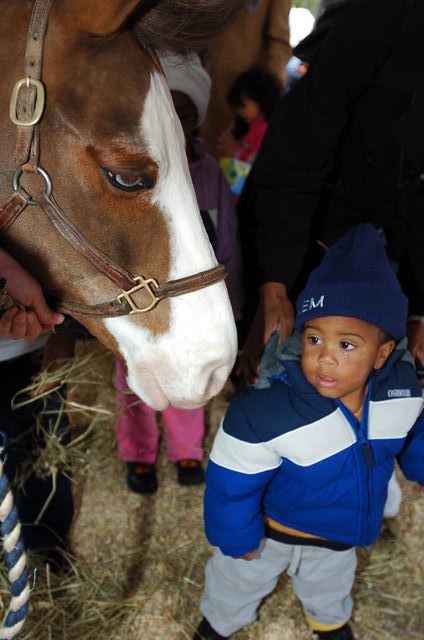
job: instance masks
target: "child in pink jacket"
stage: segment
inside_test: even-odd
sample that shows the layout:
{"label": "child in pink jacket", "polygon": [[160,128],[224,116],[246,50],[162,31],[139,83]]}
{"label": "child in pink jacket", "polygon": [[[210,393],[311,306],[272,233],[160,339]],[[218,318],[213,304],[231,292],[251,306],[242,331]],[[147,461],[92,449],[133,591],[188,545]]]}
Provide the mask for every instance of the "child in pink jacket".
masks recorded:
{"label": "child in pink jacket", "polygon": [[282,86],[278,78],[271,73],[261,68],[251,68],[237,76],[230,88],[227,97],[228,104],[235,109],[236,116],[234,122],[221,132],[218,141],[219,162],[234,196],[235,203],[243,188],[247,176],[258,152],[267,128],[269,120],[283,91]]}

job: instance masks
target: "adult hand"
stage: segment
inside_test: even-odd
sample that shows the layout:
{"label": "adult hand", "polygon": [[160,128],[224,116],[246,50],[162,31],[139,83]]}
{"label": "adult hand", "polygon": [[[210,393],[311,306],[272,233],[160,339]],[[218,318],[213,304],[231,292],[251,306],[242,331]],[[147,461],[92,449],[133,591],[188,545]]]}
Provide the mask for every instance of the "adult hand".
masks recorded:
{"label": "adult hand", "polygon": [[420,360],[424,367],[424,322],[409,322],[407,326],[408,348],[414,358]]}
{"label": "adult hand", "polygon": [[[424,322],[409,322],[407,326],[408,348],[412,355],[414,359],[420,363],[423,369],[424,367]],[[424,386],[424,380],[422,380],[422,386]]]}
{"label": "adult hand", "polygon": [[237,373],[244,376],[249,384],[257,382],[258,378],[260,360],[265,344],[276,330],[281,334],[279,338],[280,343],[292,334],[294,323],[294,313],[293,306],[287,295],[285,285],[275,282],[270,282],[262,285],[259,305],[245,344],[241,353]]}
{"label": "adult hand", "polygon": [[0,337],[10,337],[14,339],[22,339],[33,340],[41,334],[49,331],[52,325],[60,324],[64,319],[64,315],[53,312],[47,305],[40,285],[36,279],[4,250],[0,248],[0,276],[6,279],[7,292],[17,304],[6,311],[0,316]]}

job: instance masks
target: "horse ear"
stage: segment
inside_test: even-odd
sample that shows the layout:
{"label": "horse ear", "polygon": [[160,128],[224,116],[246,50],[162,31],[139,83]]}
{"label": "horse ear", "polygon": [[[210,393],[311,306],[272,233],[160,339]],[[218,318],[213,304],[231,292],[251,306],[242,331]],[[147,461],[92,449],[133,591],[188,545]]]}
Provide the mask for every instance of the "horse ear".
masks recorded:
{"label": "horse ear", "polygon": [[108,35],[115,32],[144,4],[146,4],[146,0],[90,0],[90,3],[85,0],[68,0],[65,4],[66,10],[73,13],[73,24],[76,24],[85,32],[100,36]]}

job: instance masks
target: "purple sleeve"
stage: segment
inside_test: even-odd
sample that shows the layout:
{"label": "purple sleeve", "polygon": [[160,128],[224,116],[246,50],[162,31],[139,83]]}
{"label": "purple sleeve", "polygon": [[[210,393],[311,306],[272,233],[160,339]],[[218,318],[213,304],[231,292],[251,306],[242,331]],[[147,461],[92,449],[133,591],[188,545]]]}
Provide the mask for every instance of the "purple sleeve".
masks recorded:
{"label": "purple sleeve", "polygon": [[205,153],[202,141],[196,138],[194,150],[197,154],[194,160],[189,161],[190,172],[200,210],[205,212],[216,211],[216,220],[214,227],[216,238],[212,242],[217,260],[226,267],[228,274],[226,282],[235,319],[239,320],[242,316],[242,295],[241,256],[238,227],[238,221],[231,192],[217,161],[209,154]]}
{"label": "purple sleeve", "polygon": [[218,225],[217,230],[216,247],[215,251],[218,262],[226,266],[228,273],[226,280],[229,296],[236,321],[242,318],[242,301],[243,303],[242,283],[241,254],[238,227],[238,222],[233,201],[233,197],[221,171],[218,178],[219,198]]}

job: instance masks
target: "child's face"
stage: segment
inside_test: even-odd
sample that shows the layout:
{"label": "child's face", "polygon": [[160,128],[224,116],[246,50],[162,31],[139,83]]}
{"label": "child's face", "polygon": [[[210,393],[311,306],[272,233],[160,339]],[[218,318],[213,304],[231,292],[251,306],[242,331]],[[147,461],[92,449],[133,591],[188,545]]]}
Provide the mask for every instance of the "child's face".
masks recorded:
{"label": "child's face", "polygon": [[240,106],[237,109],[237,114],[242,118],[248,123],[252,122],[255,119],[260,115],[261,111],[260,105],[255,101],[245,96],[242,97]]}
{"label": "child's face", "polygon": [[193,102],[189,96],[182,92],[172,90],[171,94],[175,109],[181,123],[186,141],[190,139],[197,123],[197,110]]}
{"label": "child's face", "polygon": [[336,316],[316,318],[306,323],[303,331],[301,364],[305,377],[321,396],[332,398],[339,398],[351,411],[357,411],[362,405],[364,399],[368,377],[373,369],[378,369],[383,366],[395,345],[393,340],[382,344],[381,333],[377,327],[367,322],[355,318]]}

